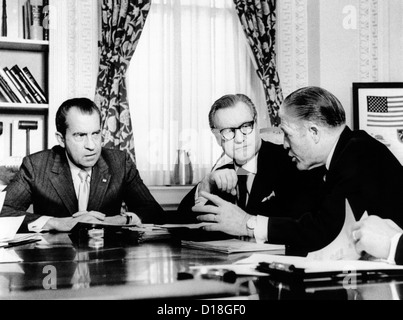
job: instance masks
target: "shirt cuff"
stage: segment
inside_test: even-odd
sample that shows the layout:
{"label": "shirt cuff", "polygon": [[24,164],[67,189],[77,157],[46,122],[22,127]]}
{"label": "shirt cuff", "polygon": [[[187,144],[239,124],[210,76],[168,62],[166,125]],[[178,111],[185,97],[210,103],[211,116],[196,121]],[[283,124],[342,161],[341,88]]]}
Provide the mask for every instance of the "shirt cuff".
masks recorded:
{"label": "shirt cuff", "polygon": [[43,231],[49,231],[43,228],[52,217],[46,216],[42,216],[33,222],[28,224],[28,231],[33,232],[39,233]]}
{"label": "shirt cuff", "polygon": [[391,240],[389,255],[387,259],[387,263],[395,265],[396,263],[395,259],[397,247],[399,242],[400,238],[403,234],[399,233],[401,234],[396,234]]}
{"label": "shirt cuff", "polygon": [[201,184],[198,184],[196,188],[195,195],[194,194],[194,199],[195,205],[199,206],[203,206],[209,201],[206,198],[202,197],[200,197],[198,196],[199,192],[199,185]]}
{"label": "shirt cuff", "polygon": [[254,231],[254,236],[257,243],[264,243],[268,241],[268,226],[269,218],[264,216],[257,216],[257,223],[256,227]]}

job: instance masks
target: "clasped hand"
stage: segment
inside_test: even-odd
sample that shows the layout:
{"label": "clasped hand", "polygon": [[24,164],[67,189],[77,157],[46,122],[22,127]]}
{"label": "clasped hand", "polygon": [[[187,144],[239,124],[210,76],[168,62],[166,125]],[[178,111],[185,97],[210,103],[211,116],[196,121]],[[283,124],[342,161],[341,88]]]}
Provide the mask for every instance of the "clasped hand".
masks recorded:
{"label": "clasped hand", "polygon": [[209,174],[205,177],[201,183],[199,191],[199,196],[201,196],[201,191],[207,192],[209,193],[213,192],[215,188],[223,192],[226,192],[235,196],[236,194],[236,187],[238,182],[238,178],[235,170],[231,169],[220,169],[222,170],[217,170]]}
{"label": "clasped hand", "polygon": [[98,223],[104,223],[122,225],[126,224],[126,218],[119,215],[108,217],[104,214],[100,212],[94,211],[83,211],[75,213],[72,217],[60,218],[53,218],[48,221],[44,228],[50,230],[54,230],[63,232],[67,232],[72,230],[76,224],[80,222],[97,224]]}
{"label": "clasped hand", "polygon": [[235,236],[247,236],[248,234],[246,227],[246,222],[251,216],[237,206],[224,200],[217,196],[203,191],[200,195],[213,203],[215,205],[196,206],[192,207],[192,211],[204,214],[198,216],[197,219],[202,222],[213,222],[211,225],[203,227],[204,230],[209,231],[219,231]]}

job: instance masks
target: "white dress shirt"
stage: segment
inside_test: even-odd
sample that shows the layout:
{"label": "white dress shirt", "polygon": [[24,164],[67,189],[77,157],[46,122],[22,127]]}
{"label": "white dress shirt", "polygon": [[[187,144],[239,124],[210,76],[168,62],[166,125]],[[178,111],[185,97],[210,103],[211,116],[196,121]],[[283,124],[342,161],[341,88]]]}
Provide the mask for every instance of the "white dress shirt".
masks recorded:
{"label": "white dress shirt", "polygon": [[[79,176],[79,172],[82,170],[73,163],[71,161],[66,154],[68,161],[68,162],[70,169],[74,186],[75,191],[77,199],[78,199],[79,186],[81,181],[80,177]],[[37,232],[48,231],[44,229],[43,228],[49,220],[54,217],[46,216],[41,216],[41,217],[29,224],[28,225],[28,230],[31,232]],[[91,181],[91,178],[92,170],[87,170],[87,171],[89,175],[89,181]]]}

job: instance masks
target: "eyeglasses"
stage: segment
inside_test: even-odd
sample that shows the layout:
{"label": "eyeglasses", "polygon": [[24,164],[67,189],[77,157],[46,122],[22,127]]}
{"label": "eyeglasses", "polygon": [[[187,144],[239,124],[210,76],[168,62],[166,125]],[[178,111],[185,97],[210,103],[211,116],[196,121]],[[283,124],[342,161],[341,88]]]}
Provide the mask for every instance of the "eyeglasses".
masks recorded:
{"label": "eyeglasses", "polygon": [[220,133],[223,139],[227,140],[225,141],[230,141],[234,139],[236,134],[236,130],[238,130],[244,135],[248,135],[252,133],[254,129],[255,120],[252,121],[243,123],[243,124],[238,127],[234,128],[227,128],[219,130]]}

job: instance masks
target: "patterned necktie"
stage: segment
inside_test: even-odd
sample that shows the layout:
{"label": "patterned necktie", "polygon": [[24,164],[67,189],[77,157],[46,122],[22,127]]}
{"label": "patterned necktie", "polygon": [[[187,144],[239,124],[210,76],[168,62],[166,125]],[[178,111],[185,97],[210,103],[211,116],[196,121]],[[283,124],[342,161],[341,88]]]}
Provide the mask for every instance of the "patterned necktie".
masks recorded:
{"label": "patterned necktie", "polygon": [[80,182],[78,194],[78,208],[79,212],[83,211],[87,211],[88,200],[89,198],[89,175],[87,171],[82,170],[79,172]]}
{"label": "patterned necktie", "polygon": [[244,210],[246,208],[247,190],[247,177],[248,179],[247,171],[241,168],[237,171],[238,179],[238,204],[237,204],[240,208]]}

